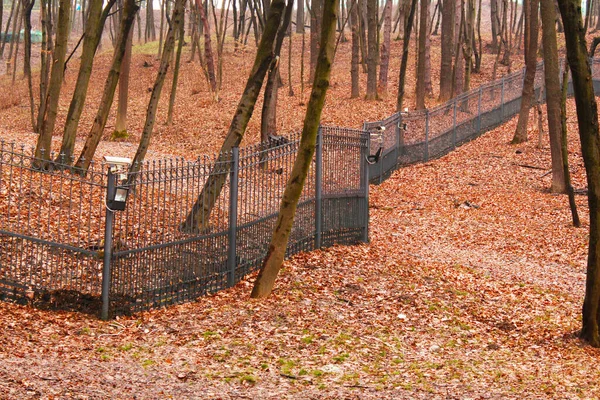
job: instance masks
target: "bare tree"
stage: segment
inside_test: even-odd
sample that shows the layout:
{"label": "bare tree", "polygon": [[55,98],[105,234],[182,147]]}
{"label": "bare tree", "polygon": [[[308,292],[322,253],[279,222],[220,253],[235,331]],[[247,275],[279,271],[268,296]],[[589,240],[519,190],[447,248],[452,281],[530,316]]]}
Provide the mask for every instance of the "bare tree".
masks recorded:
{"label": "bare tree", "polygon": [[587,51],[580,4],[579,0],[559,0],[559,6],[564,28],[567,56],[572,75],[582,153],[587,177],[589,213],[590,218],[588,248],[586,289],[582,312],[582,329],[579,335],[594,347],[600,347],[600,336],[599,332],[600,316],[600,171],[600,134],[598,126],[598,113]]}
{"label": "bare tree", "polygon": [[441,39],[441,47],[440,88],[439,101],[448,101],[452,96],[452,80],[446,78],[452,75],[452,63],[454,39],[455,11],[456,0],[443,0],[442,24]]}
{"label": "bare tree", "polygon": [[378,99],[377,86],[377,67],[379,59],[378,44],[377,38],[378,36],[378,4],[377,0],[367,0],[368,35],[367,74],[367,86],[365,100],[373,100]]}
{"label": "bare tree", "polygon": [[539,0],[527,0],[524,2],[525,16],[525,55],[526,69],[523,87],[521,105],[517,126],[514,136],[511,143],[516,144],[527,141],[527,128],[529,117],[529,112],[535,95],[534,88],[535,73],[536,73],[538,41],[538,10]]}
{"label": "bare tree", "polygon": [[420,12],[419,31],[417,71],[416,92],[416,109],[425,109],[425,96],[426,92],[425,81],[426,59],[426,55],[427,37],[428,33],[427,28],[428,18],[429,0],[421,0]]}
{"label": "bare tree", "polygon": [[321,114],[329,84],[329,80],[334,54],[335,30],[339,0],[325,0],[323,15],[320,49],[312,92],[307,108],[302,135],[297,154],[290,176],[281,200],[278,218],[268,251],[256,280],[251,294],[252,298],[264,298],[270,294],[284,258],[292,227],[298,202],[303,189],[315,149]]}

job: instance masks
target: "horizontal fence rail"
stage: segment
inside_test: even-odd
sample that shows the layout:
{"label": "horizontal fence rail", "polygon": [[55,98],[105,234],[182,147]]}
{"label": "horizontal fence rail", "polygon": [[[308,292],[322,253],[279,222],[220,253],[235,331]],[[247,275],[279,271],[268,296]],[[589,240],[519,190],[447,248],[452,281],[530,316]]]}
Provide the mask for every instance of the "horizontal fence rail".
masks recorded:
{"label": "horizontal fence rail", "polygon": [[[193,300],[200,296],[232,286],[249,273],[257,270],[266,254],[279,209],[279,204],[299,147],[300,133],[293,133],[265,143],[233,150],[226,154],[200,157],[193,161],[174,159],[144,162],[134,174],[103,163],[91,165],[86,174],[72,168],[59,156],[52,154],[49,161],[36,159],[32,149],[0,141],[0,299],[45,308],[68,309],[97,314],[105,318]],[[353,244],[369,241],[369,183],[380,183],[399,167],[440,157],[516,115],[520,110],[524,69],[465,93],[432,109],[393,114],[384,120],[365,123],[362,130],[321,126],[309,174],[299,202],[286,255],[290,255],[336,244]],[[128,193],[125,210],[116,211],[108,196],[120,190]],[[535,82],[536,101],[544,101],[543,80],[543,63],[538,63]],[[591,61],[594,88],[600,91],[600,59]],[[217,181],[222,187],[219,192],[202,189]],[[211,213],[201,213],[205,205],[212,205]],[[185,223],[191,216],[198,223],[193,226]]]}

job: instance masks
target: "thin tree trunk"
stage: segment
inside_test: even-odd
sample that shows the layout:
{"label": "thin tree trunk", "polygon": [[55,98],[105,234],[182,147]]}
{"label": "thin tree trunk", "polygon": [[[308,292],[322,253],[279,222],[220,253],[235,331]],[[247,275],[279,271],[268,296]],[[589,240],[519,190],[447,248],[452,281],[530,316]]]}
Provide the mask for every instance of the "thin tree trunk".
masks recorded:
{"label": "thin tree trunk", "polygon": [[339,0],[325,0],[323,16],[320,50],[311,97],[307,107],[302,135],[296,159],[282,198],[276,227],[273,232],[268,251],[256,280],[251,294],[252,298],[263,298],[268,296],[272,290],[277,276],[282,265],[293,224],[297,205],[307,177],[315,149],[321,114],[329,84],[329,80],[334,54],[335,30]]}
{"label": "thin tree trunk", "polygon": [[377,40],[378,32],[378,13],[377,0],[367,0],[368,34],[368,43],[367,66],[367,86],[365,100],[373,100],[378,99],[377,86],[377,67],[379,55],[378,52]]}
{"label": "thin tree trunk", "polygon": [[585,34],[583,27],[580,4],[578,0],[560,0],[559,5],[564,27],[568,59],[572,75],[582,153],[587,175],[589,212],[590,217],[589,240],[589,249],[587,261],[586,289],[582,312],[582,324],[581,337],[595,347],[600,347],[599,323],[600,301],[600,153],[600,135],[598,127],[598,113],[586,47]]}
{"label": "thin tree trunk", "polygon": [[[28,89],[30,106],[30,115],[33,132],[36,130],[35,107],[32,78],[31,65],[31,15],[34,4],[34,0],[22,0],[23,2],[24,37],[24,75],[27,80]],[[0,14],[1,12],[1,5],[0,7]],[[0,22],[0,28],[1,26],[1,20]]]}
{"label": "thin tree trunk", "polygon": [[452,75],[452,61],[454,41],[455,10],[456,0],[443,0],[441,43],[440,90],[439,101],[442,102],[449,100],[452,96],[452,80],[446,78]]}
{"label": "thin tree trunk", "polygon": [[426,55],[427,31],[429,0],[421,0],[420,11],[419,32],[417,66],[416,95],[416,109],[425,109],[425,96],[426,92],[425,83]]}
{"label": "thin tree trunk", "polygon": [[559,80],[558,52],[556,28],[555,26],[556,14],[555,9],[553,4],[543,0],[540,2],[542,23],[542,38],[544,61],[544,71],[546,94],[546,103],[552,165],[552,177],[551,192],[556,193],[564,193],[566,189],[564,171],[561,150],[561,90]]}
{"label": "thin tree trunk", "polygon": [[[279,69],[279,62],[277,61],[269,71],[264,93],[264,98],[261,116],[261,142],[264,143],[268,142],[269,135],[275,135],[277,131],[276,121],[277,119],[277,103],[279,87],[278,83]],[[277,60],[279,59],[284,38],[291,20],[294,0],[288,0],[281,25],[278,30],[273,53]]]}
{"label": "thin tree trunk", "polygon": [[[561,146],[562,164],[564,177],[564,181],[569,201],[569,205],[573,222],[573,226],[579,228],[581,224],[578,213],[575,198],[574,189],[571,182],[570,176],[568,156],[567,120],[566,113],[566,105],[568,86],[568,72],[569,70],[568,63],[565,63],[565,68],[562,77],[562,85],[560,111],[561,113]],[[556,13],[556,8],[554,12]]]}
{"label": "thin tree trunk", "polygon": [[384,25],[383,42],[381,46],[381,61],[379,77],[379,91],[383,97],[387,97],[388,85],[388,77],[391,40],[392,16],[392,0],[386,0],[383,13],[384,19]]}
{"label": "thin tree trunk", "polygon": [[169,104],[167,120],[167,125],[173,125],[173,114],[177,88],[179,72],[180,70],[181,58],[185,35],[185,25],[182,21],[179,28],[178,37],[178,44],[175,63],[173,71],[173,78],[171,91],[169,100]]}
{"label": "thin tree trunk", "polygon": [[110,109],[112,105],[115,91],[118,81],[120,72],[120,68],[124,55],[128,36],[132,26],[138,7],[135,0],[124,0],[122,17],[116,47],[113,55],[111,67],[108,73],[99,107],[92,126],[81,153],[75,165],[80,170],[82,174],[86,173],[93,158],[97,147],[101,139],[106,123]]}
{"label": "thin tree trunk", "polygon": [[350,14],[352,46],[351,53],[351,66],[350,70],[351,76],[351,98],[357,98],[360,96],[359,77],[359,56],[360,51],[359,24],[358,4],[356,1],[353,6],[349,9]]}
{"label": "thin tree trunk", "polygon": [[296,33],[304,33],[304,0],[297,0],[297,4],[296,25]]}
{"label": "thin tree trunk", "polygon": [[311,0],[311,8],[310,13],[311,17],[310,40],[310,61],[309,80],[313,80],[317,59],[319,52],[319,34],[321,25],[323,0]]}
{"label": "thin tree trunk", "polygon": [[181,226],[181,230],[187,232],[196,232],[205,230],[208,226],[209,217],[225,183],[229,165],[223,161],[229,159],[229,152],[234,146],[238,146],[244,135],[248,123],[252,115],[264,78],[274,59],[273,54],[273,48],[277,31],[281,20],[285,4],[285,0],[273,0],[270,6],[270,10],[266,25],[257,50],[255,61],[243,93],[238,105],[227,134],[219,154],[218,160],[194,205]]}
{"label": "thin tree trunk", "polygon": [[401,58],[401,62],[399,76],[398,92],[396,108],[397,113],[402,111],[405,90],[406,70],[408,65],[408,61],[410,38],[417,6],[417,0],[412,0],[410,6],[408,16],[405,22],[404,31],[403,49]]}
{"label": "thin tree trunk", "polygon": [[214,59],[212,47],[210,27],[207,16],[206,15],[204,6],[201,2],[201,0],[196,0],[196,5],[199,12],[203,27],[204,37],[205,59],[212,93],[215,97],[215,101],[219,100],[218,99],[218,90],[215,71],[214,63]]}
{"label": "thin tree trunk", "polygon": [[111,137],[114,139],[117,138],[125,138],[129,136],[127,130],[127,118],[129,95],[129,78],[131,63],[131,59],[133,35],[133,29],[131,29],[128,36],[126,48],[120,68],[119,81],[119,91],[115,127]]}
{"label": "thin tree trunk", "polygon": [[516,144],[527,141],[527,129],[530,109],[535,96],[534,85],[537,61],[538,37],[538,8],[539,0],[527,0],[524,5],[525,9],[526,22],[525,27],[525,53],[526,69],[523,87],[521,105],[516,131],[511,143]]}

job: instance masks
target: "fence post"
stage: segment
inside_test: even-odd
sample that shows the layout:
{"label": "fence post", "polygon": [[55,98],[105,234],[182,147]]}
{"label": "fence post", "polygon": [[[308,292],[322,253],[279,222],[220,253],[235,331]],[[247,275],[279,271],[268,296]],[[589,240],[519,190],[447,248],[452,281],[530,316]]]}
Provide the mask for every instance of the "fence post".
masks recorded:
{"label": "fence post", "polygon": [[425,110],[426,114],[426,118],[425,135],[425,148],[424,161],[427,162],[429,157],[429,110],[427,109]]}
{"label": "fence post", "polygon": [[236,247],[237,227],[238,195],[239,156],[239,147],[233,147],[231,154],[232,156],[230,172],[230,190],[229,219],[228,242],[228,257],[227,261],[228,277],[228,287],[234,286],[235,282],[235,270],[237,263]]}
{"label": "fence post", "polygon": [[363,219],[364,217],[363,226],[363,234],[362,240],[365,244],[369,242],[369,171],[369,165],[366,158],[370,155],[370,138],[371,136],[369,132],[363,131],[362,135],[365,139],[365,144],[361,151],[361,160],[360,164],[362,168],[361,187],[364,187],[364,200]]}
{"label": "fence post", "polygon": [[456,131],[457,125],[456,127],[457,109],[457,101],[455,96],[454,100],[453,115],[453,126],[452,145],[454,150],[456,147]]}
{"label": "fence post", "polygon": [[501,122],[505,121],[504,120],[504,109],[505,103],[504,105],[505,89],[505,78],[503,75],[501,82],[502,82],[501,89]]}
{"label": "fence post", "polygon": [[[107,320],[109,316],[110,295],[111,277],[111,265],[112,251],[113,233],[114,211],[107,206],[105,206],[106,213],[105,220],[104,245],[104,251],[102,277],[102,292],[101,290],[102,304],[101,317],[103,320]],[[115,190],[115,176],[110,168],[107,177],[107,198],[112,198]]]}
{"label": "fence post", "polygon": [[482,94],[482,88],[480,85],[479,89],[478,98],[478,127],[477,131],[480,132],[481,130],[481,112]]}
{"label": "fence post", "polygon": [[322,174],[323,152],[323,148],[322,129],[320,125],[319,127],[317,135],[315,167],[315,244],[314,242],[315,249],[320,249],[322,246]]}

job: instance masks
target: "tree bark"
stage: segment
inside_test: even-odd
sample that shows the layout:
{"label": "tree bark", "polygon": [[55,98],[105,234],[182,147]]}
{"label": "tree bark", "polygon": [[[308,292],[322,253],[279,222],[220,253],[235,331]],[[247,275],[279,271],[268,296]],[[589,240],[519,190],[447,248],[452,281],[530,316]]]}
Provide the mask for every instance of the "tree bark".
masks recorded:
{"label": "tree bark", "polygon": [[377,41],[378,31],[378,4],[377,0],[367,0],[368,35],[367,38],[368,43],[367,66],[367,86],[365,100],[374,100],[378,98],[377,87],[377,79],[378,49]]}
{"label": "tree bark", "polygon": [[425,109],[425,94],[426,90],[425,85],[426,53],[427,31],[429,0],[421,0],[420,11],[418,51],[417,71],[416,90],[416,109]]}
{"label": "tree bark", "polygon": [[581,337],[595,347],[600,347],[599,325],[600,297],[600,150],[600,135],[598,127],[598,113],[588,58],[580,4],[579,0],[559,0],[559,6],[563,22],[567,51],[567,55],[572,75],[582,153],[587,176],[589,212],[590,216],[589,241],[589,249],[587,262],[586,289],[582,312],[582,324]]}
{"label": "tree bark", "polygon": [[175,0],[172,16],[165,36],[164,49],[162,49],[160,66],[153,87],[146,114],[146,118],[139,145],[130,168],[130,179],[135,179],[136,174],[140,169],[145,158],[150,142],[156,120],[156,112],[167,72],[173,55],[175,44],[175,35],[183,24],[185,8],[185,0]]}
{"label": "tree bark", "polygon": [[313,80],[318,56],[320,43],[319,42],[319,34],[321,26],[322,14],[323,0],[311,0],[311,7],[310,14],[311,18],[310,37],[310,63],[309,80],[312,81]]}
{"label": "tree bark", "polygon": [[[35,106],[33,90],[33,86],[31,68],[31,15],[34,4],[34,0],[22,0],[23,8],[24,34],[24,75],[27,80],[28,89],[30,106],[30,116],[33,131],[36,131]],[[2,8],[0,5],[0,13],[2,12]],[[0,20],[0,31],[2,25]]]}
{"label": "tree bark", "polygon": [[391,46],[392,10],[392,0],[386,0],[386,1],[383,13],[384,24],[383,33],[383,42],[381,46],[381,61],[379,77],[379,92],[382,96],[387,97],[388,85],[388,80],[389,62]]}
{"label": "tree bark", "polygon": [[440,103],[449,100],[452,96],[452,80],[446,78],[452,75],[452,64],[454,40],[455,13],[455,8],[456,0],[443,0],[441,43],[440,92],[439,99]]}
{"label": "tree bark", "polygon": [[[566,62],[562,77],[562,85],[560,110],[561,112],[561,145],[562,163],[564,176],[564,180],[569,200],[569,206],[571,211],[573,226],[579,228],[581,224],[578,213],[575,198],[574,189],[571,182],[570,176],[568,156],[568,150],[566,106],[568,87],[568,73],[569,69],[568,64]],[[556,7],[555,9],[555,15],[556,13]]]}
{"label": "tree bark", "polygon": [[349,11],[350,15],[352,45],[351,54],[351,66],[350,70],[351,76],[351,98],[357,98],[360,96],[359,75],[360,42],[359,33],[359,24],[358,3],[355,1]]}
{"label": "tree bark", "polygon": [[210,26],[206,14],[204,6],[200,0],[196,0],[196,4],[199,12],[203,27],[205,46],[205,59],[211,90],[215,97],[215,100],[218,100],[218,90],[215,71],[214,62],[214,54],[212,48]]}
{"label": "tree bark", "polygon": [[546,95],[546,103],[552,165],[552,177],[551,192],[556,193],[565,193],[566,189],[561,146],[561,91],[559,77],[558,52],[556,28],[555,26],[556,14],[555,9],[553,4],[547,1],[540,1],[542,24],[542,38],[544,61],[544,71]]}
{"label": "tree bark", "polygon": [[61,148],[59,154],[62,158],[63,162],[70,165],[74,154],[74,149],[77,130],[87,94],[87,90],[93,67],[94,56],[99,44],[102,32],[108,15],[116,0],[110,0],[103,9],[103,0],[90,0],[88,20],[86,22],[79,70],[75,87],[67,115],[63,133]]}
{"label": "tree bark", "polygon": [[128,36],[132,26],[138,7],[135,0],[124,0],[122,18],[121,17],[120,27],[110,69],[108,73],[99,107],[92,126],[80,155],[75,166],[82,174],[86,173],[92,160],[103,133],[112,103],[120,72],[120,68],[125,51]]}
{"label": "tree bark", "polygon": [[266,74],[274,59],[273,48],[277,31],[280,24],[286,0],[273,0],[270,6],[270,10],[266,25],[257,50],[255,61],[243,93],[220,151],[218,159],[198,198],[181,226],[181,230],[187,232],[197,232],[205,230],[208,226],[210,214],[224,186],[229,166],[225,161],[229,159],[231,150],[234,146],[238,146],[243,138],[247,125],[251,117]]}
{"label": "tree bark", "polygon": [[178,77],[180,69],[181,59],[185,35],[185,25],[183,19],[183,17],[179,27],[178,38],[178,44],[174,68],[173,71],[173,77],[171,90],[170,94],[168,111],[167,120],[167,125],[173,125],[173,114],[178,82]]}
{"label": "tree bark", "polygon": [[498,41],[498,37],[500,34],[500,22],[498,14],[498,0],[490,0],[490,14],[491,24],[492,40],[491,47],[492,51],[496,51],[499,43]]}
{"label": "tree bark", "polygon": [[297,0],[297,4],[296,25],[296,33],[300,33],[298,34],[304,33],[304,0]]}
{"label": "tree bark", "polygon": [[399,76],[398,93],[396,107],[397,113],[402,111],[405,90],[406,70],[408,65],[408,61],[410,38],[417,6],[417,0],[412,0],[406,21],[404,27],[404,35],[403,46]]}
{"label": "tree bark", "polygon": [[279,87],[278,83],[279,71],[279,59],[284,38],[291,20],[294,0],[288,0],[283,19],[276,38],[274,49],[274,55],[277,60],[274,65],[269,71],[264,93],[264,98],[261,116],[261,142],[267,143],[269,135],[275,135],[277,131],[276,123],[277,117],[277,103]]}
{"label": "tree bark", "polygon": [[[56,35],[56,44],[53,52],[51,73],[46,102],[46,112],[43,119],[35,151],[35,158],[42,160],[50,160],[51,154],[51,142],[58,110],[58,103],[64,75],[64,69],[69,33],[69,23],[71,3],[69,0],[60,0],[58,23],[58,27]],[[45,166],[45,163],[37,163],[36,168],[41,168]]]}
{"label": "tree bark", "polygon": [[528,0],[524,3],[525,13],[525,53],[526,69],[523,87],[521,105],[516,131],[511,143],[516,144],[527,141],[527,129],[530,109],[535,96],[534,85],[537,61],[538,37],[538,10],[539,0]]}
{"label": "tree bark", "polygon": [[128,138],[127,125],[128,100],[129,77],[131,64],[133,33],[133,29],[130,29],[129,34],[127,39],[127,43],[120,69],[119,80],[119,89],[116,120],[114,130],[112,134],[112,138]]}
{"label": "tree bark", "polygon": [[277,222],[272,237],[268,251],[256,280],[251,294],[251,298],[265,298],[271,293],[277,276],[283,262],[294,220],[297,205],[307,177],[315,149],[321,114],[329,84],[329,80],[334,54],[335,30],[339,0],[325,0],[323,18],[320,50],[311,97],[307,107],[306,115],[301,139],[296,159],[282,198]]}

